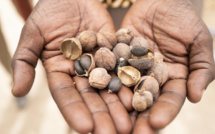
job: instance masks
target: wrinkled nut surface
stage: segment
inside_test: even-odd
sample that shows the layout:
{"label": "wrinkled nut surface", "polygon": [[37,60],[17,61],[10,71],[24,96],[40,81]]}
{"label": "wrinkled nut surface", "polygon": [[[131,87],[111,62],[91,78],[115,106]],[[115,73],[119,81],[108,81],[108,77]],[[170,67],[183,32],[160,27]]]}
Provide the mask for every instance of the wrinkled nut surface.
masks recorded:
{"label": "wrinkled nut surface", "polygon": [[143,56],[147,54],[148,52],[148,48],[144,47],[145,46],[134,45],[132,46],[130,46],[130,50],[133,55],[138,56]]}
{"label": "wrinkled nut surface", "polygon": [[[95,62],[93,57],[92,54],[87,53],[83,54],[80,58],[81,59],[76,60],[74,66],[75,64],[75,73],[79,76],[87,76],[85,77],[89,76],[90,71],[95,68]],[[83,72],[84,70],[84,74]]]}
{"label": "wrinkled nut surface", "polygon": [[159,52],[154,52],[154,62],[159,62],[163,61],[163,55]]}
{"label": "wrinkled nut surface", "polygon": [[131,66],[122,66],[124,67],[119,67],[118,70],[118,76],[119,78],[125,86],[129,87],[133,86],[138,83],[139,80],[141,76],[139,71],[133,67]]}
{"label": "wrinkled nut surface", "polygon": [[118,42],[128,44],[128,46],[133,37],[133,32],[129,29],[122,28],[124,29],[119,29],[116,33],[116,37]]}
{"label": "wrinkled nut surface", "polygon": [[106,69],[109,71],[113,70],[115,68],[116,62],[116,58],[113,52],[111,52],[108,48],[102,47],[100,49],[96,51],[94,58],[95,60],[96,66],[105,68]]}
{"label": "wrinkled nut surface", "polygon": [[113,77],[115,78],[112,78],[108,85],[108,93],[113,93],[117,92],[121,89],[122,85],[122,84],[121,80],[117,77]]}
{"label": "wrinkled nut surface", "polygon": [[108,73],[106,69],[102,68],[94,68],[91,72],[89,78],[89,82],[90,86],[98,89],[104,89],[109,83],[111,79],[111,77]]}
{"label": "wrinkled nut surface", "polygon": [[106,47],[110,49],[111,49],[117,44],[117,40],[115,34],[112,33],[107,31],[100,31],[102,32],[98,32],[97,35],[97,44],[101,47]]}
{"label": "wrinkled nut surface", "polygon": [[148,70],[147,74],[149,74],[153,73],[155,78],[158,82],[161,87],[167,80],[168,78],[168,69],[165,63],[161,61],[162,62],[154,62],[154,63],[151,69]]}
{"label": "wrinkled nut surface", "polygon": [[90,30],[85,31],[81,32],[79,36],[78,37],[79,40],[82,46],[82,49],[87,52],[92,51],[93,49],[97,44],[97,37],[95,32]]}
{"label": "wrinkled nut surface", "polygon": [[82,47],[79,40],[75,38],[68,38],[66,39],[62,42],[60,46],[60,50],[66,58],[70,59],[71,60],[75,60],[79,58],[81,56],[82,52]]}
{"label": "wrinkled nut surface", "polygon": [[132,55],[131,59],[128,60],[129,64],[134,67],[140,70],[143,69],[149,69],[153,66],[154,62],[153,55],[150,51],[147,55],[141,56],[137,56],[139,57]]}
{"label": "wrinkled nut surface", "polygon": [[147,76],[145,76],[141,77],[139,82],[137,84],[134,89],[134,92],[139,92],[141,94],[145,92],[146,91],[150,91],[152,94],[154,99],[155,98],[156,98],[159,93],[159,85],[157,81],[154,77],[152,73],[151,75]]}
{"label": "wrinkled nut surface", "polygon": [[119,59],[119,58],[123,58],[127,60],[131,57],[130,47],[126,44],[124,43],[119,43],[114,47],[113,52],[115,54],[117,62]]}
{"label": "wrinkled nut surface", "polygon": [[152,92],[146,91],[142,94],[137,93],[139,92],[135,92],[132,100],[132,105],[135,110],[140,112],[145,110],[153,104],[153,97],[151,93]]}
{"label": "wrinkled nut surface", "polygon": [[139,45],[139,46],[143,46],[147,48],[149,48],[149,45],[146,39],[142,37],[134,37],[130,43],[130,46]]}

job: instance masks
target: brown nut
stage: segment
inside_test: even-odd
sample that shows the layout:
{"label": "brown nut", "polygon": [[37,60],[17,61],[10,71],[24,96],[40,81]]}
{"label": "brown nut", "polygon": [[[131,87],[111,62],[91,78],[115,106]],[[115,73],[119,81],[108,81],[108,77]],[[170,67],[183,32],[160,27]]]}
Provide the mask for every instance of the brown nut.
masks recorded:
{"label": "brown nut", "polygon": [[147,55],[141,56],[136,56],[132,55],[131,59],[128,60],[129,64],[134,67],[140,70],[144,69],[148,69],[152,67],[154,62],[153,57],[153,55],[150,51]]}
{"label": "brown nut", "polygon": [[143,56],[147,54],[148,52],[148,48],[144,47],[145,46],[134,45],[132,46],[130,46],[130,50],[133,55],[136,56]]}
{"label": "brown nut", "polygon": [[108,85],[108,93],[113,93],[117,92],[121,89],[122,85],[122,84],[121,80],[117,77],[113,77],[115,78],[112,78]]}
{"label": "brown nut", "polygon": [[133,86],[137,84],[141,76],[139,71],[133,67],[131,66],[122,66],[124,67],[119,67],[118,69],[118,73],[117,73],[119,78],[125,86],[129,87]]}
{"label": "brown nut", "polygon": [[96,33],[93,31],[88,30],[86,31],[81,32],[79,36],[78,37],[79,40],[82,46],[83,50],[87,52],[92,51],[94,47],[95,47],[97,43],[97,40]]}
{"label": "brown nut", "polygon": [[74,65],[75,69],[75,73],[79,76],[87,76],[85,77],[89,76],[90,71],[95,68],[95,63],[94,59],[92,55],[88,53],[83,54],[80,58],[81,59],[76,60]]}
{"label": "brown nut", "polygon": [[115,54],[117,62],[119,59],[120,58],[125,58],[123,59],[128,60],[131,56],[131,54],[129,46],[124,43],[119,43],[114,47],[113,52]]}
{"label": "brown nut", "polygon": [[116,35],[115,33],[118,42],[128,44],[128,46],[133,37],[133,32],[129,29],[122,28],[124,29],[119,29],[116,33]]}
{"label": "brown nut", "polygon": [[154,64],[151,69],[148,70],[147,74],[149,74],[153,73],[155,78],[158,82],[161,87],[167,80],[168,78],[168,69],[165,63],[161,61],[159,62],[154,62]]}
{"label": "brown nut", "polygon": [[149,48],[149,45],[146,39],[142,37],[134,37],[130,43],[130,46],[139,45],[139,46],[143,46],[147,48]]}
{"label": "brown nut", "polygon": [[116,64],[116,58],[113,52],[111,52],[108,48],[102,47],[100,49],[96,51],[94,58],[95,60],[96,66],[105,68],[106,70],[110,71],[114,69]]}
{"label": "brown nut", "polygon": [[145,92],[146,91],[150,91],[152,94],[154,99],[158,96],[159,92],[159,85],[157,81],[154,77],[152,73],[151,75],[147,76],[145,76],[141,77],[139,82],[137,84],[134,89],[134,92],[139,92],[141,94]]}
{"label": "brown nut", "polygon": [[135,92],[133,97],[132,104],[132,105],[135,110],[140,112],[145,110],[153,104],[153,97],[151,93],[152,92],[146,91],[144,93],[140,94],[137,92]]}
{"label": "brown nut", "polygon": [[78,39],[74,38],[68,38],[66,39],[62,42],[60,46],[60,50],[66,58],[70,59],[71,60],[75,60],[79,58],[81,56],[82,52],[82,47]]}
{"label": "brown nut", "polygon": [[111,77],[108,73],[106,69],[102,68],[94,68],[91,72],[89,78],[89,82],[90,86],[91,86],[98,89],[104,89],[109,83],[111,79]]}
{"label": "brown nut", "polygon": [[111,49],[117,44],[117,40],[115,36],[116,35],[112,33],[107,31],[100,31],[102,32],[98,32],[97,35],[97,44],[101,47],[106,47],[110,49]]}

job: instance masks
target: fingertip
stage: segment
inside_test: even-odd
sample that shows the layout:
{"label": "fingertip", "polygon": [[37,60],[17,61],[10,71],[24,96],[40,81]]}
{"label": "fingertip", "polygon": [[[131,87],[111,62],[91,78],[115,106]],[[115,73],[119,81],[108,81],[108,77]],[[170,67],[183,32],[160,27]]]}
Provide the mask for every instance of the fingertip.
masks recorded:
{"label": "fingertip", "polygon": [[201,89],[203,90],[198,91],[200,90],[188,90],[188,100],[193,103],[197,103],[200,102],[205,90],[206,89]]}
{"label": "fingertip", "polygon": [[13,88],[12,87],[11,93],[12,91],[13,96],[18,97],[22,97],[26,95],[29,91],[28,89],[28,91],[24,90],[17,90]]}

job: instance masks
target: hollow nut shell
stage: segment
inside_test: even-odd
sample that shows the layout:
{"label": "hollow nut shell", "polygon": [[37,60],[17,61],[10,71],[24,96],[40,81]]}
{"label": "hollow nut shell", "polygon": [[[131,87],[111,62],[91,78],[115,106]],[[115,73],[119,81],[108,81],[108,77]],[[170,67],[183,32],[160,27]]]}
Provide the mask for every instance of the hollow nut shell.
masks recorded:
{"label": "hollow nut shell", "polygon": [[106,69],[102,68],[96,68],[92,70],[89,77],[89,82],[90,86],[98,89],[104,89],[109,83],[111,79],[111,77],[108,73]]}
{"label": "hollow nut shell", "polygon": [[131,40],[130,45],[131,46],[137,45],[142,46],[148,48],[149,48],[149,45],[146,39],[142,37],[135,37]]}
{"label": "hollow nut shell", "polygon": [[124,29],[119,29],[116,33],[116,35],[115,33],[118,42],[122,43],[129,44],[133,37],[133,32],[129,29],[128,29],[122,28]]}
{"label": "hollow nut shell", "polygon": [[96,66],[104,68],[109,71],[113,70],[115,68],[116,62],[116,58],[113,52],[111,52],[108,48],[102,47],[100,49],[96,51],[94,58],[95,60]]}
{"label": "hollow nut shell", "polygon": [[148,70],[147,74],[149,74],[153,73],[155,78],[158,82],[161,87],[168,79],[168,69],[165,63],[163,62],[154,62],[154,64],[151,69]]}
{"label": "hollow nut shell", "polygon": [[120,58],[125,58],[123,59],[128,60],[131,56],[130,48],[127,44],[123,43],[119,43],[114,47],[113,52],[115,54],[117,62]]}
{"label": "hollow nut shell", "polygon": [[151,93],[152,92],[146,91],[142,94],[137,93],[139,92],[135,92],[132,100],[132,105],[135,110],[140,112],[145,110],[153,104],[153,97]]}
{"label": "hollow nut shell", "polygon": [[115,34],[112,33],[107,31],[100,31],[102,32],[98,32],[97,35],[97,44],[101,47],[108,47],[106,48],[111,49],[117,44],[117,40]]}
{"label": "hollow nut shell", "polygon": [[140,92],[138,93],[142,94],[146,91],[148,91],[152,93],[154,99],[158,96],[159,92],[159,85],[157,81],[154,77],[153,75],[148,75],[150,76],[144,76],[140,78],[140,80],[136,85],[134,89],[134,92]]}
{"label": "hollow nut shell", "polygon": [[108,85],[108,90],[109,88],[108,93],[113,93],[117,92],[121,89],[122,85],[122,84],[121,80],[117,77],[113,77],[115,78],[112,78]]}
{"label": "hollow nut shell", "polygon": [[[79,59],[75,61],[79,61],[80,62],[80,67],[77,66],[77,68],[75,65],[75,73],[79,76],[84,76],[88,77],[91,70],[95,68],[95,62],[93,57],[92,54],[86,53],[82,55],[80,59]],[[83,74],[82,71],[79,70],[81,70],[80,68],[81,67],[83,71],[85,72]]]}
{"label": "hollow nut shell", "polygon": [[141,76],[139,71],[133,67],[131,66],[125,66],[123,67],[119,67],[118,70],[118,76],[119,78],[125,86],[129,87],[133,86],[137,84]]}
{"label": "hollow nut shell", "polygon": [[81,56],[82,52],[82,47],[79,40],[75,38],[68,38],[66,39],[62,42],[60,46],[60,50],[66,58],[70,59],[71,60],[75,60],[79,58]]}
{"label": "hollow nut shell", "polygon": [[93,49],[97,44],[97,37],[95,32],[90,30],[86,30],[88,31],[84,31],[79,34],[78,38],[81,44],[84,51],[88,52],[92,50],[93,50]]}

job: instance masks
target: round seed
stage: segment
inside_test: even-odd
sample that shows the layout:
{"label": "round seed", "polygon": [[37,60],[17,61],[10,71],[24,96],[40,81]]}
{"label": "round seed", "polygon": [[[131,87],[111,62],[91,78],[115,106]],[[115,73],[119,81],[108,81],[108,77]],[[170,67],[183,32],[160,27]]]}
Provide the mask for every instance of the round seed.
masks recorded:
{"label": "round seed", "polygon": [[122,84],[121,80],[117,77],[114,78],[113,77],[109,83],[108,88],[108,90],[109,88],[108,93],[117,92],[121,89],[122,85]]}
{"label": "round seed", "polygon": [[90,68],[91,64],[91,60],[89,56],[87,55],[82,55],[80,59],[80,63],[83,69],[86,71]]}
{"label": "round seed", "polygon": [[143,56],[148,53],[148,49],[146,47],[137,45],[133,45],[135,46],[131,46],[131,53],[136,56]]}
{"label": "round seed", "polygon": [[83,75],[85,73],[83,68],[81,67],[80,60],[76,60],[74,63],[74,67],[76,72],[78,73],[76,74]]}

